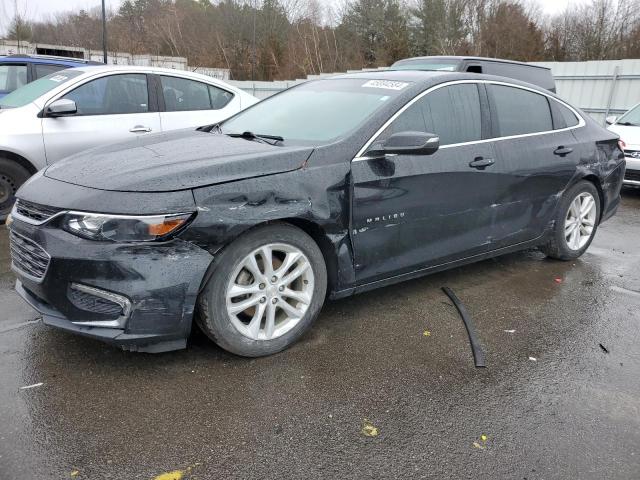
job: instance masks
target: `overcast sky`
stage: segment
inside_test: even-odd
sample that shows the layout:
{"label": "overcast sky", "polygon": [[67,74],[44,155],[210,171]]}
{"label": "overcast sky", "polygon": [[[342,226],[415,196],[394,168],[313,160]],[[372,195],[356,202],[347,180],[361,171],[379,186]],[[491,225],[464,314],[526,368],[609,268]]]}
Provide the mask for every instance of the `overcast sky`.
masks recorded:
{"label": "overcast sky", "polygon": [[[101,0],[17,0],[20,10],[25,11],[27,18],[41,18],[57,12],[63,11],[95,8],[101,6]],[[551,14],[562,11],[570,3],[583,3],[588,0],[529,0],[530,2],[539,4],[544,13]],[[7,17],[13,17],[14,5],[15,0],[0,0],[1,5],[0,14],[4,14]],[[106,0],[107,6],[116,9],[123,0]],[[331,2],[336,0],[326,0],[324,1]]]}

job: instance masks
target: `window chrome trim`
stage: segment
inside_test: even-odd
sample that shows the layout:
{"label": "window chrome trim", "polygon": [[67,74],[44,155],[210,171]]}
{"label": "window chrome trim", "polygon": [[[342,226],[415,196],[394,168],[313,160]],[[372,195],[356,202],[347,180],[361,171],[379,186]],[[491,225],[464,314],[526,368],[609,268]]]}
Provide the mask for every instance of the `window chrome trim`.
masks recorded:
{"label": "window chrome trim", "polygon": [[436,85],[426,90],[412,99],[386,121],[384,125],[370,138],[358,152],[352,161],[353,162],[373,159],[363,155],[367,150],[384,131],[394,121],[415,103],[430,93],[438,89],[453,85],[462,84],[489,84],[500,85],[517,88],[535,93],[557,102],[569,109],[579,120],[577,125],[560,129],[492,138],[446,145],[440,146],[441,149],[463,146],[528,137],[572,130],[584,127],[586,123],[583,117],[573,107],[561,100],[551,95],[532,88],[505,82],[490,80],[457,80]]}

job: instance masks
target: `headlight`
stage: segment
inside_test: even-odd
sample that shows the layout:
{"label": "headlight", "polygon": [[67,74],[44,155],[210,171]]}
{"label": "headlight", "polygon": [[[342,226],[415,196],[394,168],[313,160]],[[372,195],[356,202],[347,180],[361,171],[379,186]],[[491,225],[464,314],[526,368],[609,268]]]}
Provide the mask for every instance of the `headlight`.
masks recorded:
{"label": "headlight", "polygon": [[176,234],[181,230],[195,217],[195,213],[142,216],[111,215],[75,212],[70,212],[63,217],[63,228],[69,232],[84,238],[100,241],[131,242],[143,242],[165,240]]}

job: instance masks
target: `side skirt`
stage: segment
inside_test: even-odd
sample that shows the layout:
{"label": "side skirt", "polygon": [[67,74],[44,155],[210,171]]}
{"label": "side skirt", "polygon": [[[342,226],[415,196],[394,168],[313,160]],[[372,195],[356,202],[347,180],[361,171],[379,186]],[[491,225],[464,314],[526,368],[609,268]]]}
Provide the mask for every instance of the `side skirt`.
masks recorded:
{"label": "side skirt", "polygon": [[391,285],[446,270],[456,267],[465,265],[506,254],[511,253],[538,246],[543,243],[549,232],[546,232],[538,238],[510,246],[454,261],[421,269],[369,283],[363,284],[352,288],[334,292],[330,298],[337,299]]}

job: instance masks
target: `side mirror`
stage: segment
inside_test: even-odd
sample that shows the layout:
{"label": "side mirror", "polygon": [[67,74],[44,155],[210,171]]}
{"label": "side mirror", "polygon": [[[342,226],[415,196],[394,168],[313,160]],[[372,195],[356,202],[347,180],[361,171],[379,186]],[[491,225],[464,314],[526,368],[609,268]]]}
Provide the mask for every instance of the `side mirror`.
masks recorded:
{"label": "side mirror", "polygon": [[62,116],[71,115],[77,113],[77,108],[76,104],[73,100],[65,99],[58,99],[53,102],[46,107],[46,117],[58,117]]}
{"label": "side mirror", "polygon": [[607,116],[605,120],[607,125],[611,125],[615,123],[617,119],[617,116],[613,115],[609,115],[611,116]]}
{"label": "side mirror", "polygon": [[412,155],[430,155],[436,152],[439,148],[439,138],[436,134],[421,132],[407,131],[393,134],[382,144],[374,146],[367,153],[367,155],[374,156],[383,156],[389,154]]}

